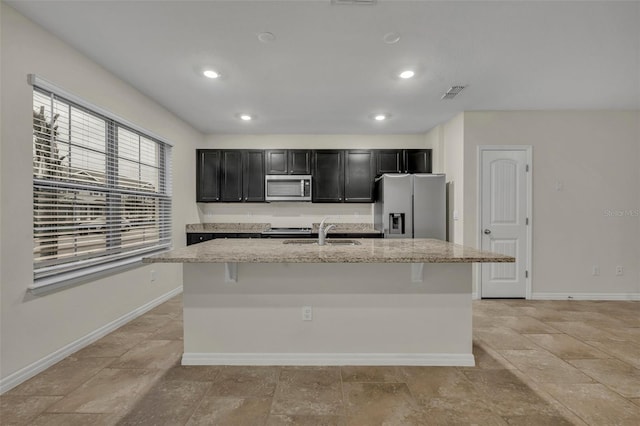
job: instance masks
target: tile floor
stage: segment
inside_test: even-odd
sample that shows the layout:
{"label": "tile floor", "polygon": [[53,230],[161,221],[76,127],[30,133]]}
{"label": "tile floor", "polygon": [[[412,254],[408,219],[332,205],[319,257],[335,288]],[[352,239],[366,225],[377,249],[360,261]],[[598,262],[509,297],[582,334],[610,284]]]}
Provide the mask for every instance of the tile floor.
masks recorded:
{"label": "tile floor", "polygon": [[432,367],[181,367],[179,363],[182,347],[181,300],[178,296],[55,365],[0,397],[0,425],[11,425],[267,425],[555,425],[640,425],[640,302],[486,300],[474,302],[474,352],[477,364],[474,368]]}

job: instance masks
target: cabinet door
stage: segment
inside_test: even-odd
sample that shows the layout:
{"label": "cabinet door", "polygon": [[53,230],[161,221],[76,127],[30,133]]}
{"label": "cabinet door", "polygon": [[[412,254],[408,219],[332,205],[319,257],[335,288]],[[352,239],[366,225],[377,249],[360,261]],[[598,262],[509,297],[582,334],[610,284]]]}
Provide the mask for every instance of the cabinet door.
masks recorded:
{"label": "cabinet door", "polygon": [[306,175],[311,174],[311,150],[288,150],[288,173],[298,175]]}
{"label": "cabinet door", "polygon": [[215,202],[220,200],[220,150],[196,150],[197,159],[196,168],[196,200],[199,202]]}
{"label": "cabinet door", "polygon": [[244,186],[243,191],[244,201],[251,202],[260,202],[264,201],[264,186],[265,182],[264,161],[264,151],[260,150],[245,150],[243,159],[244,169],[243,184]]}
{"label": "cabinet door", "polygon": [[403,150],[398,149],[396,150],[378,150],[376,154],[377,154],[376,166],[376,176],[386,173],[404,173],[404,159]]}
{"label": "cabinet door", "polygon": [[276,150],[265,150],[266,160],[266,174],[287,174],[288,172],[287,150],[283,149]]}
{"label": "cabinet door", "polygon": [[317,150],[312,153],[313,161],[313,191],[312,196],[313,202],[343,202],[344,180],[343,151],[339,150]]}
{"label": "cabinet door", "polygon": [[237,202],[242,201],[243,195],[243,181],[242,176],[243,172],[242,161],[242,151],[238,150],[223,150],[221,153],[221,169],[222,173],[221,182],[221,193],[220,200],[228,202]]}
{"label": "cabinet door", "polygon": [[374,153],[370,150],[350,150],[345,152],[345,175],[344,198],[345,202],[373,202],[374,166]]}
{"label": "cabinet door", "polygon": [[405,154],[406,170],[407,173],[432,173],[432,166],[431,149],[416,149],[414,150],[406,150]]}

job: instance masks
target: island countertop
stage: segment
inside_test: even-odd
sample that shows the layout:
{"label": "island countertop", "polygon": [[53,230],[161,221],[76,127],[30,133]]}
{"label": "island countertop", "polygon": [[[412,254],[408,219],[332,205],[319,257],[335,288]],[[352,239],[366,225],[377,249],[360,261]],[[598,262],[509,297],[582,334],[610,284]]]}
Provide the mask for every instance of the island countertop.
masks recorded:
{"label": "island countertop", "polygon": [[143,259],[143,263],[462,263],[485,262],[512,263],[516,261],[514,257],[493,253],[434,239],[355,239],[359,245],[331,245],[319,246],[315,244],[285,244],[283,239],[217,239],[157,254]]}

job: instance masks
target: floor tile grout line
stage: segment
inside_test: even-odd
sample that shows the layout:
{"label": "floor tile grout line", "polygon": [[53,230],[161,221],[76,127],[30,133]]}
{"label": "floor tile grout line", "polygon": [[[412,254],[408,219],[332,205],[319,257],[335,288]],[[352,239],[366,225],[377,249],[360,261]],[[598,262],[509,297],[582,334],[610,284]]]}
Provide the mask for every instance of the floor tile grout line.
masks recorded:
{"label": "floor tile grout line", "polygon": [[[593,379],[596,384],[600,384],[604,386],[611,391],[615,393],[621,397],[625,399],[630,400],[636,397],[628,397],[623,395],[618,391],[614,389],[607,384],[602,382],[588,372],[583,370],[579,367],[573,366],[580,370],[584,374],[588,376]],[[616,360],[622,362],[628,366],[639,371],[640,373],[640,369],[638,369],[629,364],[622,361],[616,359]],[[593,358],[587,358],[586,360],[594,360]],[[603,358],[595,359],[596,360],[602,360]],[[614,359],[616,358],[604,358],[605,359]],[[576,360],[581,360],[580,358]]]}
{"label": "floor tile grout line", "polygon": [[[185,426],[190,422],[194,415],[195,415],[202,404],[205,398],[211,387],[213,387],[213,381],[212,381],[204,392],[203,392],[202,396],[194,408],[190,415],[184,423],[183,426]],[[217,375],[216,373],[216,378],[219,373],[219,371]]]}
{"label": "floor tile grout line", "polygon": [[339,366],[340,382],[340,386],[342,397],[342,409],[345,420],[348,419],[347,414],[347,401],[344,387],[345,381],[344,383],[343,370],[343,366]]}
{"label": "floor tile grout line", "polygon": [[274,389],[273,394],[271,397],[271,402],[269,406],[269,410],[263,426],[264,426],[268,423],[269,417],[273,415],[273,407],[278,389],[280,384],[280,377],[282,373],[283,369],[284,368],[279,368],[278,371],[276,378],[276,381]]}
{"label": "floor tile grout line", "polygon": [[[547,396],[553,400],[558,404],[563,407],[567,410],[575,415],[586,424],[590,424],[586,421],[567,406],[552,395],[540,388],[544,386],[538,383],[537,390],[533,388],[527,383],[522,383],[529,388],[533,392],[544,400],[547,401],[547,400],[544,396],[540,395],[540,392],[544,392]],[[530,375],[523,371],[517,366],[512,364],[514,368],[526,377],[527,377],[530,382],[537,383]],[[497,349],[491,348],[496,352],[500,353]],[[487,345],[491,347],[491,345],[487,343]],[[556,355],[550,354],[554,357]],[[600,383],[599,381],[595,383]],[[558,414],[562,415],[561,413]]]}

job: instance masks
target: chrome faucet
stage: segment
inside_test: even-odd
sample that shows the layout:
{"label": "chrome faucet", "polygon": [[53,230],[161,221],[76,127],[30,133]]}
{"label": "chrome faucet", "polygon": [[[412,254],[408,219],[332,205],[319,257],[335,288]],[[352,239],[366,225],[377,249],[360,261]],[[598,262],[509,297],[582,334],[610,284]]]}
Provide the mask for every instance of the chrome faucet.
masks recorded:
{"label": "chrome faucet", "polygon": [[328,218],[329,217],[324,217],[326,218],[323,218],[319,226],[318,233],[318,245],[322,246],[325,245],[325,242],[327,234],[330,230],[336,227],[336,225],[334,224],[329,225],[325,227],[325,222]]}

